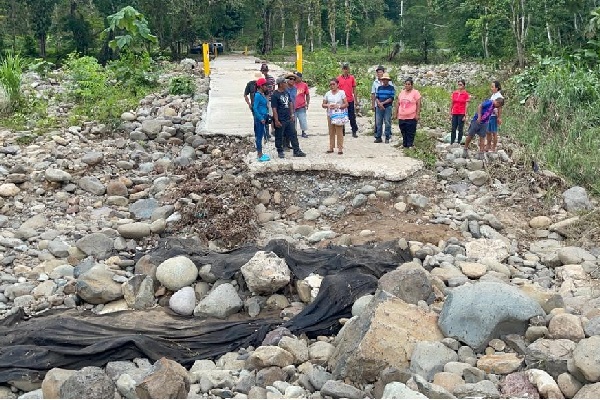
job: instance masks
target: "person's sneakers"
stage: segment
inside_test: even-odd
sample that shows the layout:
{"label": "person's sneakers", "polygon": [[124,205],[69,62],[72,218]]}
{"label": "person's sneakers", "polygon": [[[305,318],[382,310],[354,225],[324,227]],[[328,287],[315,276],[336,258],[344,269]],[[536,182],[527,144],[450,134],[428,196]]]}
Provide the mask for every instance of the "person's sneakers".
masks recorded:
{"label": "person's sneakers", "polygon": [[353,131],[352,133],[352,137],[354,138],[358,138],[357,131]]}
{"label": "person's sneakers", "polygon": [[281,159],[285,158],[285,156],[284,152],[278,152],[278,157]]}
{"label": "person's sneakers", "polygon": [[375,138],[374,143],[381,143],[383,142],[381,138]]}
{"label": "person's sneakers", "polygon": [[477,157],[476,155],[476,159],[480,160],[484,160],[485,158],[485,154],[482,152],[478,152]]}
{"label": "person's sneakers", "polygon": [[262,156],[258,158],[259,163],[260,162],[263,162],[270,161],[270,157],[267,154],[263,154]]}
{"label": "person's sneakers", "polygon": [[467,149],[463,149],[462,156],[462,158],[468,159],[469,158],[469,154]]}
{"label": "person's sneakers", "polygon": [[305,133],[307,132],[302,131],[301,137],[304,138],[308,138],[308,134]]}
{"label": "person's sneakers", "polygon": [[390,143],[390,139],[388,138],[386,138],[385,141],[386,144]]}
{"label": "person's sneakers", "polygon": [[295,157],[306,157],[306,154],[304,152],[300,151],[293,153],[294,158]]}

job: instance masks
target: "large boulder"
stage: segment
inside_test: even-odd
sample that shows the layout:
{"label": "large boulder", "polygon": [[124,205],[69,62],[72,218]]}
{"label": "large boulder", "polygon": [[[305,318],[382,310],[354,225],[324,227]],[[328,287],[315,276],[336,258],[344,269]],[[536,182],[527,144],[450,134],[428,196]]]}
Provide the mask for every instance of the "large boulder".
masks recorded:
{"label": "large boulder", "polygon": [[67,370],[59,368],[54,368],[47,372],[42,383],[42,391],[44,399],[61,399],[60,389],[64,382],[76,372],[78,371],[73,370]]}
{"label": "large boulder", "polygon": [[578,343],[573,352],[573,358],[574,364],[578,371],[590,382],[596,382],[600,381],[600,336],[594,336],[582,340]]}
{"label": "large boulder", "polygon": [[154,295],[154,282],[151,277],[144,275],[135,275],[126,282],[122,284],[122,290],[126,301],[129,307],[138,310],[150,308],[154,306],[156,302]]}
{"label": "large boulder", "polygon": [[589,209],[593,208],[585,188],[577,186],[569,189],[562,193],[565,209],[570,212],[575,212]]}
{"label": "large boulder", "polygon": [[192,315],[194,311],[196,304],[196,297],[195,293],[194,288],[188,286],[181,289],[174,293],[169,300],[169,307],[176,313],[182,315]]}
{"label": "large boulder", "polygon": [[372,382],[377,379],[381,371],[387,367],[395,367],[399,369],[405,369],[409,367],[411,356],[416,343],[422,341],[442,341],[443,336],[437,325],[437,315],[407,303],[396,297],[382,290],[378,290],[368,307],[361,315],[350,320],[339,333],[336,339],[336,347],[329,360],[329,366],[335,379],[349,378],[353,382]]}
{"label": "large boulder", "polygon": [[137,385],[135,391],[138,398],[149,399],[186,399],[190,388],[190,380],[187,370],[182,366],[173,360],[169,360],[163,357],[154,364],[152,371],[141,383]]}
{"label": "large boulder", "polygon": [[108,258],[113,250],[114,246],[114,239],[112,239],[103,233],[93,233],[83,237],[76,242],[77,248],[87,255],[92,256],[100,260]]}
{"label": "large boulder", "polygon": [[453,337],[478,350],[483,350],[490,340],[508,334],[524,334],[530,317],[546,314],[538,303],[524,294],[516,288],[507,284],[496,282],[481,282],[470,285],[465,285],[455,288],[448,294],[439,317],[439,327],[446,337]]}
{"label": "large boulder", "polygon": [[568,363],[573,359],[573,352],[577,343],[567,339],[550,339],[540,338],[528,346],[526,350],[526,355],[525,362],[529,368],[534,368],[543,369],[555,378],[563,373],[568,372]]}
{"label": "large boulder", "polygon": [[278,257],[275,253],[271,252],[257,251],[255,254],[246,264],[241,267],[241,271],[248,287],[253,293],[262,294],[272,294],[284,287],[291,281],[291,273],[284,259]]}
{"label": "large boulder", "polygon": [[198,269],[194,263],[188,258],[184,256],[178,256],[167,259],[157,267],[156,273],[156,277],[162,285],[171,290],[178,290],[195,282],[198,276]]}
{"label": "large boulder", "polygon": [[251,353],[246,362],[246,369],[250,370],[257,369],[262,369],[268,367],[275,366],[283,368],[292,364],[294,360],[294,356],[289,352],[282,348],[277,346],[261,346]]}

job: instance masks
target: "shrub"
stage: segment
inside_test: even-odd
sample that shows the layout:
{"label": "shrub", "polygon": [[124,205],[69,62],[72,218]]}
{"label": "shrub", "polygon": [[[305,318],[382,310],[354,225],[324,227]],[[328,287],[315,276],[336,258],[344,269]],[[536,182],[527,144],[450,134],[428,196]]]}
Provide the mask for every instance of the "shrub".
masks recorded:
{"label": "shrub", "polygon": [[7,54],[0,64],[0,83],[8,99],[8,106],[11,111],[18,108],[22,99],[21,85],[22,81],[23,62],[22,58],[18,55]]}
{"label": "shrub", "polygon": [[170,79],[169,86],[169,93],[173,95],[188,95],[193,96],[195,92],[196,88],[195,82],[192,77],[186,76],[178,76]]}
{"label": "shrub", "polygon": [[107,90],[108,77],[103,68],[94,57],[87,56],[79,57],[74,53],[69,55],[65,64],[65,69],[70,79],[70,84],[68,85],[69,93],[76,101],[84,103],[93,103],[104,97]]}

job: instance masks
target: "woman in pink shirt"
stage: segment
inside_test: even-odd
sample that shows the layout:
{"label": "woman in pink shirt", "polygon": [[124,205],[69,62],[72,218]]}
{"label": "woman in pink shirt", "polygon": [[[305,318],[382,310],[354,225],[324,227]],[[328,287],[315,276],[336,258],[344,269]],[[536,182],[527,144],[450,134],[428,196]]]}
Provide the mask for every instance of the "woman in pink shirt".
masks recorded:
{"label": "woman in pink shirt", "polygon": [[[450,116],[451,120],[451,144],[456,143],[460,144],[462,140],[468,105],[470,98],[470,94],[465,89],[465,81],[461,79],[457,81],[458,89],[453,92],[451,96]],[[458,141],[456,134],[458,130]]]}
{"label": "woman in pink shirt", "polygon": [[410,77],[404,80],[404,89],[399,93],[398,98],[397,118],[399,122],[399,126],[403,139],[403,147],[406,148],[414,147],[414,139],[415,137],[417,124],[420,117],[421,103],[421,97],[420,92],[413,88],[413,79]]}

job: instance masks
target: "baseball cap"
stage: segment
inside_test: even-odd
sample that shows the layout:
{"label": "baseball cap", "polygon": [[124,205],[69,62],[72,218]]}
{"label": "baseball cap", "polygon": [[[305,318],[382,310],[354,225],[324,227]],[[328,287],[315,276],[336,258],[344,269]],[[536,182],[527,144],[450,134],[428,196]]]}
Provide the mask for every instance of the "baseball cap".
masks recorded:
{"label": "baseball cap", "polygon": [[263,71],[268,71],[269,69],[267,64],[265,63],[264,62],[261,66],[260,70]]}
{"label": "baseball cap", "polygon": [[263,77],[256,80],[256,86],[262,86],[267,84],[267,80]]}
{"label": "baseball cap", "polygon": [[296,76],[302,78],[303,76],[304,75],[300,72],[296,71],[295,74]]}
{"label": "baseball cap", "polygon": [[286,83],[286,79],[285,76],[279,76],[276,80],[276,84],[279,84]]}
{"label": "baseball cap", "polygon": [[381,65],[379,65],[376,69],[376,71],[384,71],[385,73],[385,67]]}

